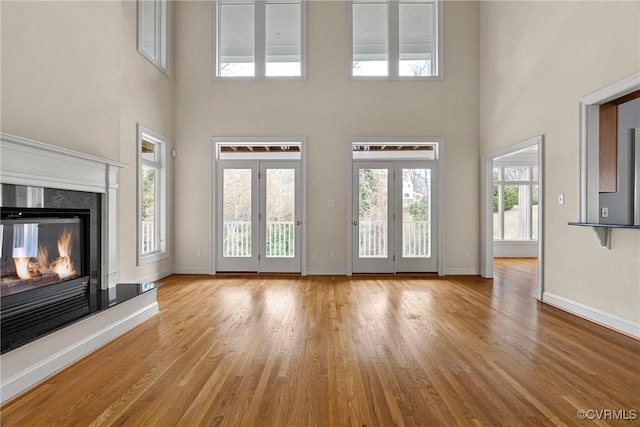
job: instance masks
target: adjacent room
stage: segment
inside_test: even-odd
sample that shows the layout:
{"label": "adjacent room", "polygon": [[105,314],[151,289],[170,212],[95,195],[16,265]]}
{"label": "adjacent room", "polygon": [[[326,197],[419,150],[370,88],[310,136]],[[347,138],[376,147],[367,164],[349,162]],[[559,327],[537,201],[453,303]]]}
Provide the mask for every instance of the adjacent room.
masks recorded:
{"label": "adjacent room", "polygon": [[51,425],[219,426],[512,425],[636,425],[640,400],[640,1],[266,0],[165,0],[33,1],[3,0],[0,4],[0,336],[0,424],[8,426]]}

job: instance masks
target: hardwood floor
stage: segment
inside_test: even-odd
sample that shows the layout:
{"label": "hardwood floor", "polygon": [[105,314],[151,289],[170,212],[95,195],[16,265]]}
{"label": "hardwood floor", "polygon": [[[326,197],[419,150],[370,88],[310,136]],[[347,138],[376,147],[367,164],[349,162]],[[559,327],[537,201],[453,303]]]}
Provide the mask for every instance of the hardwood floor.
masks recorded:
{"label": "hardwood floor", "polygon": [[[535,301],[533,297],[536,260],[498,260],[495,281],[469,276],[320,277],[268,276],[171,276],[159,290],[160,314],[1,408],[1,426],[97,425],[166,426],[289,426],[498,425],[577,425],[594,423],[577,419],[578,410],[626,410],[615,415],[631,418],[640,407],[640,342]],[[598,425],[638,425],[638,420],[595,420]]]}

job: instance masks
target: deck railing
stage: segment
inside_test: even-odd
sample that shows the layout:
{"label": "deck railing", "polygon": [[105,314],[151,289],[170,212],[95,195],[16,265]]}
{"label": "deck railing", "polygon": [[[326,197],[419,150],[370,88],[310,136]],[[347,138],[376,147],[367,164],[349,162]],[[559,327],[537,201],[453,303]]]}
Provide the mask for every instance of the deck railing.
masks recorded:
{"label": "deck railing", "polygon": [[[295,257],[295,235],[294,222],[290,221],[267,221],[265,233],[266,246],[265,257]],[[225,221],[223,224],[223,256],[228,257],[250,257],[252,251],[251,232],[252,230],[250,221]]]}
{"label": "deck railing", "polygon": [[142,221],[142,253],[146,254],[154,252],[158,249],[156,247],[155,228],[155,221]]}
{"label": "deck railing", "polygon": [[[359,221],[359,256],[362,258],[386,258],[388,255],[388,238],[387,221]],[[408,258],[417,258],[430,256],[430,221],[402,221],[402,256]]]}

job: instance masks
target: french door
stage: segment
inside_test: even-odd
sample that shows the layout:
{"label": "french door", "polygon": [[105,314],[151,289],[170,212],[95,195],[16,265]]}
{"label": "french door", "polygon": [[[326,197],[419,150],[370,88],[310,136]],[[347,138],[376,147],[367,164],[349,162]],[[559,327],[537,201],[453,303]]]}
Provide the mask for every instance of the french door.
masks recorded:
{"label": "french door", "polygon": [[435,173],[436,161],[401,161],[353,161],[353,175],[352,262],[353,273],[438,272],[437,247],[437,221]]}
{"label": "french door", "polygon": [[301,272],[301,240],[300,235],[301,223],[300,218],[301,208],[300,161],[260,161],[256,160],[240,161],[224,160],[217,169],[217,220],[216,271],[261,272]]}

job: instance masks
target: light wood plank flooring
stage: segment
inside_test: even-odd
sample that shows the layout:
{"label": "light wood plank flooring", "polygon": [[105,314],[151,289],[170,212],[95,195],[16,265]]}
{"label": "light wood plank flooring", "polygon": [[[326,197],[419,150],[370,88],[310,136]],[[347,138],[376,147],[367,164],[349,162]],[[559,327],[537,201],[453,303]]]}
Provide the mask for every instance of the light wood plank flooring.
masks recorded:
{"label": "light wood plank flooring", "polygon": [[[103,425],[158,426],[300,426],[595,425],[590,421],[579,421],[578,410],[640,410],[640,342],[538,302],[533,298],[536,260],[498,260],[495,281],[468,276],[437,277],[429,276],[298,277],[292,276],[171,276],[159,290],[160,314],[1,408],[1,426]],[[638,421],[597,420],[598,425],[638,425]]]}

